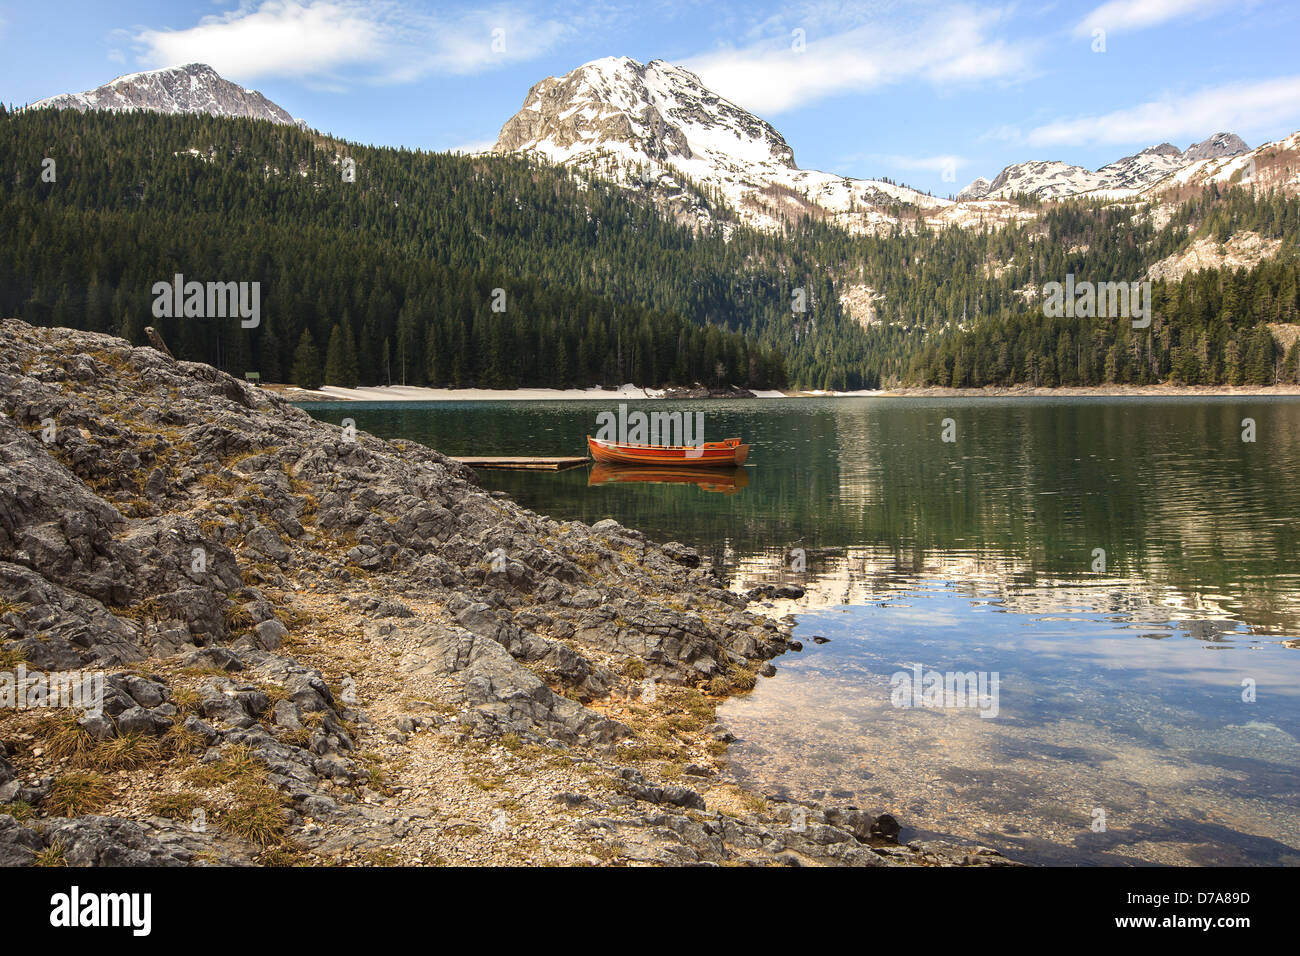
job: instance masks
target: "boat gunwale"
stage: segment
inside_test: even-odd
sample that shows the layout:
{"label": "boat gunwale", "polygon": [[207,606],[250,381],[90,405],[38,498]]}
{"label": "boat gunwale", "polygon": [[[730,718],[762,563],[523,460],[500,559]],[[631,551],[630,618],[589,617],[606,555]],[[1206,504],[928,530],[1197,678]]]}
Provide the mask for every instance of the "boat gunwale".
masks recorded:
{"label": "boat gunwale", "polygon": [[741,438],[730,438],[714,442],[707,442],[696,445],[668,445],[647,443],[617,442],[597,438],[587,435],[587,440],[607,448],[622,449],[644,449],[662,451],[687,451],[703,449],[726,450],[733,450],[741,446],[743,442]]}

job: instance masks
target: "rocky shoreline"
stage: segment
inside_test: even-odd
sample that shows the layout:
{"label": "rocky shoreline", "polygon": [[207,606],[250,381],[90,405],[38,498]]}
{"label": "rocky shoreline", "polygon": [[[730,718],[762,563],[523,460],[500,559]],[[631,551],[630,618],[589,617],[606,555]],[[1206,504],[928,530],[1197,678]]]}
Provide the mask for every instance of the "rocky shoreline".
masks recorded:
{"label": "rocky shoreline", "polygon": [[889,809],[794,804],[741,790],[726,771],[727,732],[713,717],[717,701],[751,688],[791,646],[789,625],[755,613],[688,546],[654,543],[613,521],[559,523],[480,488],[472,471],[424,446],[345,431],[205,365],[183,362],[110,336],[0,321],[0,672],[103,675],[103,714],[36,706],[0,708],[0,865],[587,865],[591,864],[1006,865],[994,850],[936,842],[902,845]]}

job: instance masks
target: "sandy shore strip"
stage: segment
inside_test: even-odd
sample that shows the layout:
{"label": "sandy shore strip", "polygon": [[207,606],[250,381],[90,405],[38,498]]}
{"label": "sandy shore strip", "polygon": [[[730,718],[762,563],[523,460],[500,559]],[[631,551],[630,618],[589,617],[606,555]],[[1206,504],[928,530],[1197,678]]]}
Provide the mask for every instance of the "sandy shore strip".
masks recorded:
{"label": "sandy shore strip", "polygon": [[[755,398],[907,398],[923,397],[946,398],[982,398],[1046,397],[1065,398],[1147,397],[1178,397],[1183,398],[1300,396],[1300,385],[1252,386],[1184,386],[1163,384],[1142,386],[1118,385],[1075,387],[992,386],[981,388],[912,387],[838,392],[817,390],[805,391],[758,390],[754,392]],[[268,384],[263,387],[292,402],[468,402],[491,401],[590,401],[663,399],[666,390],[624,385],[617,389],[592,388],[578,389],[522,388],[516,389],[454,389],[405,386],[377,386],[351,389],[327,385],[317,390],[306,390],[290,385]]]}
{"label": "sandy shore strip", "polygon": [[[666,389],[648,389],[628,384],[612,390],[598,387],[583,389],[520,388],[516,389],[456,389],[403,386],[384,386],[349,388],[326,386],[316,390],[306,390],[290,385],[263,385],[291,402],[324,402],[347,401],[370,402],[444,402],[477,401],[591,401],[661,399],[665,397]],[[757,398],[786,398],[788,394],[775,390],[754,391]]]}

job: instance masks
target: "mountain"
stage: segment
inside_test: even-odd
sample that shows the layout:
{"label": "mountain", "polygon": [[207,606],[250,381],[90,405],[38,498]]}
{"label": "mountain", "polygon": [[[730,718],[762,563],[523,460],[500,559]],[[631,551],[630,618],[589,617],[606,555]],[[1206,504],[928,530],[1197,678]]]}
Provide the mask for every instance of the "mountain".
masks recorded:
{"label": "mountain", "polygon": [[1167,142],[1149,147],[1134,155],[1122,158],[1103,167],[1096,172],[1102,184],[1099,189],[1119,191],[1129,190],[1140,191],[1156,183],[1174,171],[1186,165],[1188,161],[1177,147]]}
{"label": "mountain", "polygon": [[61,109],[121,111],[140,110],[173,114],[202,114],[225,117],[260,119],[280,124],[303,124],[259,92],[243,88],[223,78],[207,64],[193,63],[187,65],[121,76],[91,91],[59,95],[38,101],[33,108],[48,107]]}
{"label": "mountain", "polygon": [[1020,194],[1048,200],[1091,194],[1112,198],[1126,198],[1159,186],[1172,175],[1201,161],[1228,158],[1249,152],[1248,145],[1235,134],[1220,132],[1182,151],[1168,142],[1151,146],[1134,155],[1117,160],[1094,171],[1057,161],[1029,161],[1006,166],[991,182],[980,177],[958,193],[958,200],[1005,199]]}
{"label": "mountain", "polygon": [[[1058,161],[1029,161],[1006,166],[992,181],[980,179],[963,189],[960,195],[969,200],[1000,198],[1026,193],[1046,200],[1095,188],[1097,184],[1096,175],[1085,168],[1071,165]],[[982,190],[976,184],[980,182],[987,184]]]}
{"label": "mountain", "polygon": [[1239,137],[1232,133],[1220,132],[1198,143],[1194,144],[1183,153],[1183,158],[1189,162],[1207,159],[1216,159],[1233,156],[1250,151],[1248,145]]}
{"label": "mountain", "polygon": [[903,186],[880,180],[859,180],[797,167],[792,148],[772,125],[708,89],[696,74],[658,59],[642,64],[628,57],[607,57],[579,67],[561,77],[549,77],[530,88],[521,110],[505,123],[492,151],[536,156],[553,163],[584,170],[650,195],[682,221],[707,221],[720,215],[712,196],[719,196],[745,222],[764,229],[809,216],[862,232],[897,223],[901,206],[920,212],[928,219],[940,218],[952,203]]}

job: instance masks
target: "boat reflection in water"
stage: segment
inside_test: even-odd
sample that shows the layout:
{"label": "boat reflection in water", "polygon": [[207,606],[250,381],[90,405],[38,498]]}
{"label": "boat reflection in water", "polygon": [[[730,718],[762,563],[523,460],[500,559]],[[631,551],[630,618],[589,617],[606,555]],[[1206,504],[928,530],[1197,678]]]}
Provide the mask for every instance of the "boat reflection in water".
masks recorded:
{"label": "boat reflection in water", "polygon": [[596,462],[589,473],[588,486],[594,486],[615,483],[630,483],[641,482],[671,484],[693,484],[708,492],[733,494],[749,484],[749,473],[744,467],[728,468],[717,467],[657,466],[620,465]]}

